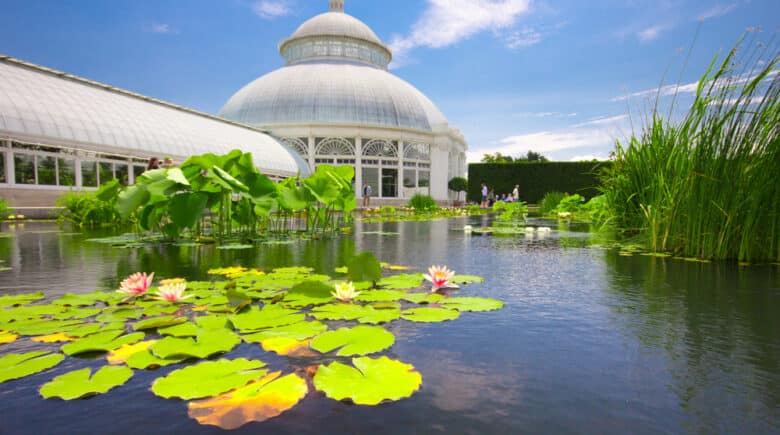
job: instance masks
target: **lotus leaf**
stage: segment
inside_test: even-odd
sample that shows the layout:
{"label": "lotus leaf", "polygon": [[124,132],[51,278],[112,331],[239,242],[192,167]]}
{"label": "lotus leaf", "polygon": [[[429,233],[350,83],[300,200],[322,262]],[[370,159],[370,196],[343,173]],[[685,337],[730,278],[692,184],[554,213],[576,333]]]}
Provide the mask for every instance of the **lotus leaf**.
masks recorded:
{"label": "lotus leaf", "polygon": [[72,400],[96,394],[103,394],[116,387],[124,384],[133,376],[133,372],[130,368],[123,366],[105,366],[98,370],[91,376],[91,370],[87,368],[70,372],[56,377],[51,381],[43,385],[40,390],[40,394],[47,399],[54,397],[58,397],[64,400]]}
{"label": "lotus leaf", "polygon": [[146,335],[142,332],[139,332],[123,336],[124,330],[110,330],[90,335],[68,344],[63,345],[61,349],[64,353],[71,356],[91,352],[105,352],[116,349],[126,344],[131,344],[143,339]]}
{"label": "lotus leaf", "polygon": [[318,369],[314,378],[314,386],[331,398],[339,401],[349,399],[357,405],[376,405],[385,400],[397,400],[410,396],[419,389],[422,382],[422,375],[411,365],[384,356],[379,358],[360,357],[352,359],[353,367],[335,361],[329,365],[321,365]]}
{"label": "lotus leaf", "polygon": [[34,293],[0,296],[0,307],[7,307],[25,304],[33,302],[44,298],[44,294],[41,292],[37,292]]}
{"label": "lotus leaf", "polygon": [[457,284],[479,283],[484,281],[483,277],[472,275],[455,275],[450,281]]}
{"label": "lotus leaf", "polygon": [[400,318],[400,310],[395,305],[388,308],[375,308],[371,306],[364,306],[352,304],[339,303],[337,304],[330,304],[314,308],[310,313],[312,317],[322,320],[356,320],[361,323],[368,323],[372,324],[385,323]]}
{"label": "lotus leaf", "polygon": [[235,328],[242,332],[255,332],[264,329],[287,325],[297,323],[305,320],[305,315],[300,313],[296,310],[288,309],[275,305],[267,305],[261,310],[253,307],[247,312],[227,317]]}
{"label": "lotus leaf", "polygon": [[134,330],[138,331],[152,329],[177,325],[187,322],[188,318],[187,317],[173,316],[160,316],[162,317],[151,318],[142,320],[138,322],[133,325]]}
{"label": "lotus leaf", "polygon": [[437,303],[445,299],[441,294],[435,293],[408,293],[404,296],[403,300],[419,304],[426,304]]}
{"label": "lotus leaf", "polygon": [[57,333],[48,335],[33,337],[32,341],[36,342],[45,343],[55,343],[75,341],[75,338],[70,337],[64,333]]}
{"label": "lotus leaf", "polygon": [[32,336],[54,334],[52,333],[60,332],[66,328],[81,324],[81,321],[77,320],[62,320],[40,319],[34,319],[32,320],[25,320],[12,323],[7,325],[7,329],[20,335],[25,335]]}
{"label": "lotus leaf", "polygon": [[176,358],[164,359],[156,357],[148,350],[143,350],[129,356],[126,362],[127,366],[134,369],[145,369],[162,367],[177,363],[182,361],[187,358]]}
{"label": "lotus leaf", "polygon": [[18,337],[18,335],[8,332],[4,331],[0,331],[0,344],[7,344],[15,341]]}
{"label": "lotus leaf", "polygon": [[77,309],[70,309],[66,311],[61,313],[55,314],[52,318],[56,320],[79,319],[83,319],[95,316],[103,310],[99,308],[79,308]]}
{"label": "lotus leaf", "polygon": [[414,274],[402,274],[386,277],[377,282],[378,286],[388,289],[409,289],[421,286],[424,278],[422,273],[418,273]]}
{"label": "lotus leaf", "polygon": [[292,408],[309,393],[306,381],[294,373],[278,378],[280,372],[275,372],[234,391],[212,398],[191,402],[188,406],[189,416],[197,420],[200,424],[217,426],[226,430],[235,429],[249,422],[261,422],[279,415],[285,411]]}
{"label": "lotus leaf", "polygon": [[22,354],[8,354],[0,357],[0,383],[38,373],[55,366],[65,359],[64,355],[58,354],[50,354],[44,351],[35,351]]}
{"label": "lotus leaf", "polygon": [[[179,228],[191,228],[200,220],[209,198],[207,193],[203,192],[188,192],[178,194],[172,197],[168,205],[168,214],[172,222]],[[183,184],[179,179],[174,181]],[[182,174],[180,179],[186,180]]]}
{"label": "lotus leaf", "polygon": [[195,319],[196,324],[201,328],[206,329],[220,329],[228,327],[228,317],[223,315],[209,315],[205,316],[197,317]]}
{"label": "lotus leaf", "polygon": [[0,310],[0,322],[9,322],[30,319],[34,319],[43,316],[56,314],[65,311],[65,308],[53,305],[38,305],[34,306],[28,306],[18,307],[10,309]]}
{"label": "lotus leaf", "polygon": [[164,377],[156,379],[151,388],[155,395],[165,398],[176,397],[187,400],[215,396],[242,386],[267,374],[268,370],[260,368],[265,366],[264,362],[256,360],[249,360],[241,358],[233,360],[221,359],[217,361],[210,361],[176,370]]}
{"label": "lotus leaf", "polygon": [[299,308],[305,307],[311,305],[319,305],[327,303],[333,300],[331,292],[335,291],[335,288],[320,281],[306,281],[296,285],[290,289],[284,297],[282,303],[287,306]]}
{"label": "lotus leaf", "polygon": [[357,326],[353,328],[342,328],[332,331],[326,332],[312,339],[311,347],[316,350],[323,353],[327,353],[335,349],[339,349],[336,355],[340,356],[365,355],[381,351],[392,346],[395,340],[393,334],[381,327],[375,326]]}
{"label": "lotus leaf", "polygon": [[100,322],[110,323],[113,322],[123,322],[130,319],[138,319],[143,315],[143,311],[138,309],[132,308],[118,308],[116,309],[106,310],[100,315],[96,317],[96,320]]}
{"label": "lotus leaf", "polygon": [[157,316],[165,314],[172,314],[178,311],[180,309],[175,305],[169,303],[165,305],[155,305],[149,306],[144,308],[143,313],[144,316]]}
{"label": "lotus leaf", "polygon": [[309,322],[305,321],[289,325],[280,326],[260,332],[243,336],[244,341],[249,342],[260,342],[272,338],[286,338],[296,340],[302,340],[313,337],[327,330],[328,326],[318,321]]}
{"label": "lotus leaf", "polygon": [[354,257],[347,265],[348,270],[347,274],[350,281],[356,282],[361,281],[369,281],[374,283],[381,279],[381,265],[374,255],[369,252],[363,252]]}
{"label": "lotus leaf", "polygon": [[228,352],[241,342],[240,337],[233,332],[226,329],[201,329],[198,334],[196,339],[190,338],[185,338],[165,337],[153,346],[151,350],[153,354],[159,358],[168,359],[180,357],[188,357],[205,358],[218,353]]}
{"label": "lotus leaf", "polygon": [[112,365],[121,364],[126,362],[128,358],[139,352],[146,351],[158,341],[156,340],[148,340],[132,344],[127,344],[122,346],[115,350],[109,352],[106,358],[108,363]]}
{"label": "lotus leaf", "polygon": [[158,328],[158,333],[162,335],[167,335],[175,337],[193,337],[197,336],[199,329],[196,325],[190,322],[180,324],[176,325],[162,328]]}
{"label": "lotus leaf", "polygon": [[355,299],[356,301],[375,302],[386,302],[397,301],[401,300],[406,296],[406,292],[395,290],[372,290],[370,291],[364,291]]}
{"label": "lotus leaf", "polygon": [[460,314],[457,310],[453,310],[442,308],[423,307],[419,308],[414,308],[405,310],[401,313],[401,317],[406,320],[416,322],[423,322],[427,323],[436,322],[441,322],[458,318]]}
{"label": "lotus leaf", "polygon": [[491,311],[499,309],[503,307],[503,302],[498,300],[478,297],[458,297],[445,299],[441,303],[444,307],[454,309],[463,312],[463,311],[478,312]]}

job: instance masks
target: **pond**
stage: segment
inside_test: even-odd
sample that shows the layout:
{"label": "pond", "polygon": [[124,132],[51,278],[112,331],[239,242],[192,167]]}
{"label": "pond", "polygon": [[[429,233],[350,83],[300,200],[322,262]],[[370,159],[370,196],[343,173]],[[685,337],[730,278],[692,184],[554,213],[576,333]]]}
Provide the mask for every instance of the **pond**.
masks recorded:
{"label": "pond", "polygon": [[[247,250],[217,250],[212,246],[119,249],[83,241],[90,236],[60,232],[51,224],[29,224],[4,231],[15,236],[0,239],[0,266],[11,268],[0,272],[0,295],[44,290],[48,296],[117,289],[120,279],[138,270],[157,272],[155,276],[207,280],[209,268],[236,265],[266,269],[283,266],[310,266],[327,275],[357,252],[371,251],[382,261],[423,270],[432,264],[445,264],[460,273],[484,276],[486,281],[464,287],[459,294],[504,300],[504,309],[487,313],[464,313],[455,321],[427,324],[398,320],[387,326],[397,338],[387,355],[414,365],[424,378],[421,389],[410,398],[373,407],[350,405],[312,391],[294,408],[266,422],[246,424],[235,433],[425,433],[613,433],[704,432],[767,433],[780,431],[780,266],[743,266],[721,263],[704,264],[638,255],[628,256],[589,246],[589,234],[567,231],[508,237],[464,235],[463,225],[488,225],[488,216],[424,222],[356,224],[353,234],[331,239],[261,245]],[[128,383],[104,395],[69,402],[41,399],[37,389],[55,376],[77,368],[104,366],[106,359],[68,359],[50,371],[0,384],[0,433],[218,433],[218,428],[203,426],[188,417],[185,401],[160,399],[149,391],[150,384],[176,367],[137,372]],[[301,363],[262,350],[259,346],[243,343],[229,356],[261,359],[276,370],[287,370]],[[0,347],[0,353],[25,351],[48,346],[22,340]]]}

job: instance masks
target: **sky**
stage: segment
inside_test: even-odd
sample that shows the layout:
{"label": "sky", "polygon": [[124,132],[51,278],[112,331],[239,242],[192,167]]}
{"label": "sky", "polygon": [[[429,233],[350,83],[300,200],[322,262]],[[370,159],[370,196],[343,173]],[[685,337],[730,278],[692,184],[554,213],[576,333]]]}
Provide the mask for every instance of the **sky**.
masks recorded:
{"label": "sky", "polygon": [[[468,160],[479,161],[483,154],[496,152],[516,156],[534,150],[553,160],[606,159],[617,141],[642,128],[643,116],[650,110],[659,86],[682,85],[663,89],[661,101],[668,103],[676,91],[678,101],[689,99],[695,84],[715,56],[726,52],[748,31],[747,44],[771,44],[780,29],[780,0],[345,0],[345,11],[368,24],[395,53],[390,71],[414,85],[435,102],[452,124],[464,133],[469,144]],[[3,24],[0,28],[0,53],[216,115],[232,94],[254,79],[284,65],[277,46],[305,20],[328,10],[328,0],[1,0]]]}

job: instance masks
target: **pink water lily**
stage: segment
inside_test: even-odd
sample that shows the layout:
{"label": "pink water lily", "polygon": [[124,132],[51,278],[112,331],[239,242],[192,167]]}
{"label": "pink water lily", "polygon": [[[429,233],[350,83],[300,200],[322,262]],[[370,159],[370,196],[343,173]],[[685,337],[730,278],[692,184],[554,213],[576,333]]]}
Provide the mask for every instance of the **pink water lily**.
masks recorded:
{"label": "pink water lily", "polygon": [[146,293],[151,285],[153,280],[154,272],[148,275],[144,272],[138,272],[131,275],[121,282],[118,292],[135,296],[141,295]]}
{"label": "pink water lily", "polygon": [[186,283],[177,282],[175,283],[171,283],[160,286],[158,290],[158,294],[155,299],[171,302],[173,303],[182,301],[189,298],[193,296],[193,295],[182,296],[186,288]]}
{"label": "pink water lily", "polygon": [[428,274],[424,274],[424,278],[433,284],[431,292],[435,292],[443,288],[458,288],[458,286],[450,281],[454,276],[455,272],[450,270],[445,266],[432,265],[428,270]]}

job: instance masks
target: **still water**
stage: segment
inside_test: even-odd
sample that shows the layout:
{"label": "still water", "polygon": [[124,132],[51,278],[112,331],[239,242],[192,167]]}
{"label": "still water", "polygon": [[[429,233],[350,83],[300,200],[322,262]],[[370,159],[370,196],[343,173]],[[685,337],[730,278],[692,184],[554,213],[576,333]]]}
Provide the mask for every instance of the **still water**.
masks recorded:
{"label": "still water", "polygon": [[[383,261],[423,269],[432,264],[446,264],[460,273],[484,275],[485,283],[467,285],[459,295],[497,298],[506,302],[502,311],[464,314],[454,322],[419,324],[398,320],[387,327],[397,336],[388,356],[413,364],[423,376],[422,389],[410,398],[374,407],[355,406],[328,399],[313,391],[296,407],[269,421],[244,425],[237,433],[474,433],[780,433],[780,267],[697,263],[641,256],[623,257],[614,252],[588,246],[588,234],[563,231],[524,237],[485,237],[464,235],[462,226],[486,224],[480,217],[437,221],[356,225],[354,234],[335,239],[260,246],[249,250],[223,251],[208,247],[171,247],[119,249],[83,241],[88,236],[57,232],[55,226],[39,224],[4,231],[15,236],[0,239],[0,265],[12,269],[0,272],[0,295],[42,290],[51,295],[116,288],[120,278],[139,270],[156,272],[156,276],[207,279],[208,268],[231,265],[266,268],[306,264],[327,275],[357,252],[369,250]],[[55,376],[77,368],[103,366],[105,360],[67,360],[52,370],[0,385],[0,434],[219,433],[219,429],[199,425],[188,417],[185,402],[160,399],[147,390],[152,381],[177,367],[137,372],[128,384],[99,397],[71,402],[40,399],[36,389]],[[275,370],[289,370],[294,361],[261,351],[257,345],[243,344],[229,356],[263,359]],[[2,352],[36,349],[26,340],[1,347]],[[361,234],[379,230],[399,235]]]}

